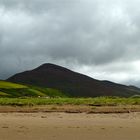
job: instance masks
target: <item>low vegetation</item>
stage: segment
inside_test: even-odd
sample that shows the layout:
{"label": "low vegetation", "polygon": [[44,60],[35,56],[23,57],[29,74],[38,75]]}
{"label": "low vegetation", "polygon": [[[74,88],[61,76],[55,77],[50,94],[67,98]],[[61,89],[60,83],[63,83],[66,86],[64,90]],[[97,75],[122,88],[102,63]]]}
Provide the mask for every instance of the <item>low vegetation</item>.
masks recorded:
{"label": "low vegetation", "polygon": [[122,98],[114,97],[116,98],[110,97],[98,97],[96,98],[0,98],[0,105],[9,105],[22,106],[29,105],[27,106],[42,105],[53,105],[51,104],[60,105],[80,105],[97,106],[110,106],[127,105],[140,105],[140,98]]}

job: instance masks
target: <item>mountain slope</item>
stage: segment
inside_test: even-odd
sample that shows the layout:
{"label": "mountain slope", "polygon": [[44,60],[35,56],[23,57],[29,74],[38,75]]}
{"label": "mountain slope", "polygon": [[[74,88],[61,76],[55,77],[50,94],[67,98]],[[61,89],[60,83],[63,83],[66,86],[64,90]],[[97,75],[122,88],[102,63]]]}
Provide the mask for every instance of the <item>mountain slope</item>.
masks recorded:
{"label": "mountain slope", "polygon": [[74,72],[66,68],[57,65],[46,63],[48,64],[44,64],[37,68],[32,70],[23,72],[15,75],[6,80],[8,81],[24,84],[38,86],[44,87],[57,89],[62,91],[63,92],[68,94],[72,97],[86,97],[105,96],[124,96],[126,97],[131,96],[137,94],[139,95],[140,93],[140,89],[135,87],[131,87],[119,84],[114,83],[109,81],[101,81],[94,79],[82,74]]}
{"label": "mountain slope", "polygon": [[27,86],[19,84],[11,83],[12,82],[1,81],[0,79],[0,97],[59,97],[57,96],[62,97],[66,97],[66,95],[65,95],[61,92],[57,90],[45,88],[43,88],[32,86]]}
{"label": "mountain slope", "polygon": [[35,97],[42,96],[46,96],[45,94],[39,91],[24,85],[18,84],[13,83],[4,81],[0,81],[0,97]]}

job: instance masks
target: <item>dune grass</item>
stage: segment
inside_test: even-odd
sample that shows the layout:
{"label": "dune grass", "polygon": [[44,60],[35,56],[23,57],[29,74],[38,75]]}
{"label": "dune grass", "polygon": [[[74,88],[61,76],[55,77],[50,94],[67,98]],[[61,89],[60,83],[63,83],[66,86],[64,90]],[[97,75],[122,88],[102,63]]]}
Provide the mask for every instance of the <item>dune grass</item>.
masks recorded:
{"label": "dune grass", "polygon": [[98,106],[109,106],[126,105],[140,105],[140,98],[121,98],[115,97],[117,98],[105,97],[98,97],[96,98],[0,98],[0,105],[11,105],[22,106],[26,106],[43,105],[54,105],[52,104],[59,105],[69,105],[67,104],[74,105],[81,105]]}

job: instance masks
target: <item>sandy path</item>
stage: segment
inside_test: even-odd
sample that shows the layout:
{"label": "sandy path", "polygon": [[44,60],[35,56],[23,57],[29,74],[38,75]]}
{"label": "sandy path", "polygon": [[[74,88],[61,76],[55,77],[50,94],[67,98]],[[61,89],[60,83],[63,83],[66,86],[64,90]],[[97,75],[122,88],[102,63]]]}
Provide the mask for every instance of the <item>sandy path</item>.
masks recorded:
{"label": "sandy path", "polygon": [[92,139],[99,140],[140,140],[140,113],[117,114],[90,114],[80,113],[76,114],[58,113],[1,113],[0,116],[0,140],[94,140]]}

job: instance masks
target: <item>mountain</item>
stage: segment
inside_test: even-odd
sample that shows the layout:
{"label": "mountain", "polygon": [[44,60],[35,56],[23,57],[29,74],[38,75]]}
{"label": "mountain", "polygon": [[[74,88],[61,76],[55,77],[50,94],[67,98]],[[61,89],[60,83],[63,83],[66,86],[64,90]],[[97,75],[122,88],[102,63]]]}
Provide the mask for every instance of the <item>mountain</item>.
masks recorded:
{"label": "mountain", "polygon": [[115,83],[108,81],[103,81],[97,80],[82,74],[75,72],[63,67],[56,65],[48,63],[46,63],[32,70],[16,74],[13,76],[7,79],[7,81],[18,83],[22,84],[29,85],[37,86],[47,88],[51,88],[59,90],[65,93],[71,97],[87,97],[106,96],[117,96],[128,97],[134,95],[140,95],[140,89],[136,87],[123,85]]}

